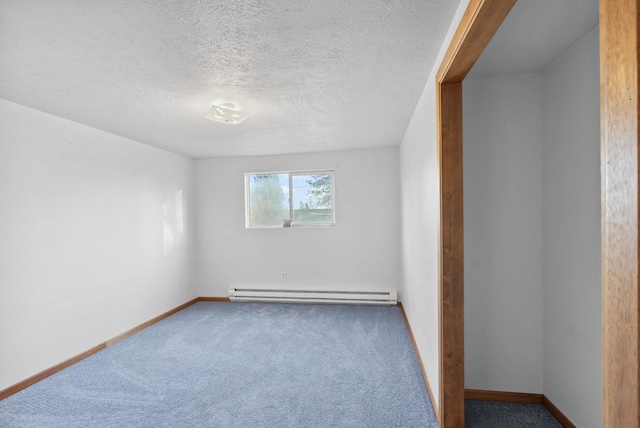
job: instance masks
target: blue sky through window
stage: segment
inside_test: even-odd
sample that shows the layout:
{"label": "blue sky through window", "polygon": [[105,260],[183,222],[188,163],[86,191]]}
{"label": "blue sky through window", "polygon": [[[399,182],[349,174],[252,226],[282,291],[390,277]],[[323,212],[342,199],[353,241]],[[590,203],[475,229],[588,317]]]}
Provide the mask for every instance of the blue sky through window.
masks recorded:
{"label": "blue sky through window", "polygon": [[[292,175],[293,199],[293,209],[297,209],[300,207],[300,203],[313,205],[313,200],[309,198],[308,193],[312,187],[307,183],[307,180],[311,180],[312,175]],[[288,202],[289,194],[289,174],[277,174],[280,185],[282,188]]]}

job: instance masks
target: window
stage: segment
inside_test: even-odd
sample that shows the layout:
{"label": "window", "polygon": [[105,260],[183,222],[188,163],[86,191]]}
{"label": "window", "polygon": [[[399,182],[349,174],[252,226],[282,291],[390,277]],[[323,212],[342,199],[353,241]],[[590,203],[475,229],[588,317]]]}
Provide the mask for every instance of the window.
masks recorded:
{"label": "window", "polygon": [[245,174],[246,210],[246,224],[247,228],[266,227],[281,227],[292,221],[290,225],[295,227],[304,226],[331,226],[335,224],[334,215],[334,174],[330,169],[321,171],[251,173]]}

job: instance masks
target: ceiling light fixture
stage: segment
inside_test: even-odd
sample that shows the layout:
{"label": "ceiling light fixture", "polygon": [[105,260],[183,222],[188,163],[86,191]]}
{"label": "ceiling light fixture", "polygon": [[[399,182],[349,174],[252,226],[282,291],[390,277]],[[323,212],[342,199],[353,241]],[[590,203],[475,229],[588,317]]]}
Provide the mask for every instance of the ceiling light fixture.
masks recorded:
{"label": "ceiling light fixture", "polygon": [[235,103],[225,102],[212,106],[210,111],[205,117],[211,120],[222,123],[231,124],[238,124],[245,120],[249,116],[249,112],[244,112],[237,109]]}

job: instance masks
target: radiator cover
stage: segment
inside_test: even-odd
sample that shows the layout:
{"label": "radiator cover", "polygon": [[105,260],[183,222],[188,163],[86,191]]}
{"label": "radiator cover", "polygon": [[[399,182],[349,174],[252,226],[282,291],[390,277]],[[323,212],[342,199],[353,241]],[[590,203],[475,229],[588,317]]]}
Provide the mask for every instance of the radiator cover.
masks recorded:
{"label": "radiator cover", "polygon": [[397,305],[397,294],[396,290],[383,290],[347,289],[349,290],[339,289],[297,288],[291,287],[248,286],[244,287],[232,287],[228,289],[230,301],[288,302],[362,304],[370,304],[393,305]]}

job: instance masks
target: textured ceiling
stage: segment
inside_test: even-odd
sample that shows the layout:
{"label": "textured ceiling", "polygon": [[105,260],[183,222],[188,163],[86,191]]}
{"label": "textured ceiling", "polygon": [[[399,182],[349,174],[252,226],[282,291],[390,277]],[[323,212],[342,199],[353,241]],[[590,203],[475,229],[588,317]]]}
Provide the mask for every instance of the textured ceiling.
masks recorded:
{"label": "textured ceiling", "polygon": [[513,8],[469,74],[475,77],[540,72],[581,37],[598,24],[598,0],[519,0]]}
{"label": "textured ceiling", "polygon": [[[186,1],[168,0],[0,0],[0,97],[27,106],[138,141],[195,158],[292,153],[397,146],[403,136],[444,37],[458,5],[458,0],[330,0],[324,1],[258,0]],[[219,124],[204,118],[214,100],[239,102],[251,114],[242,125]]]}

